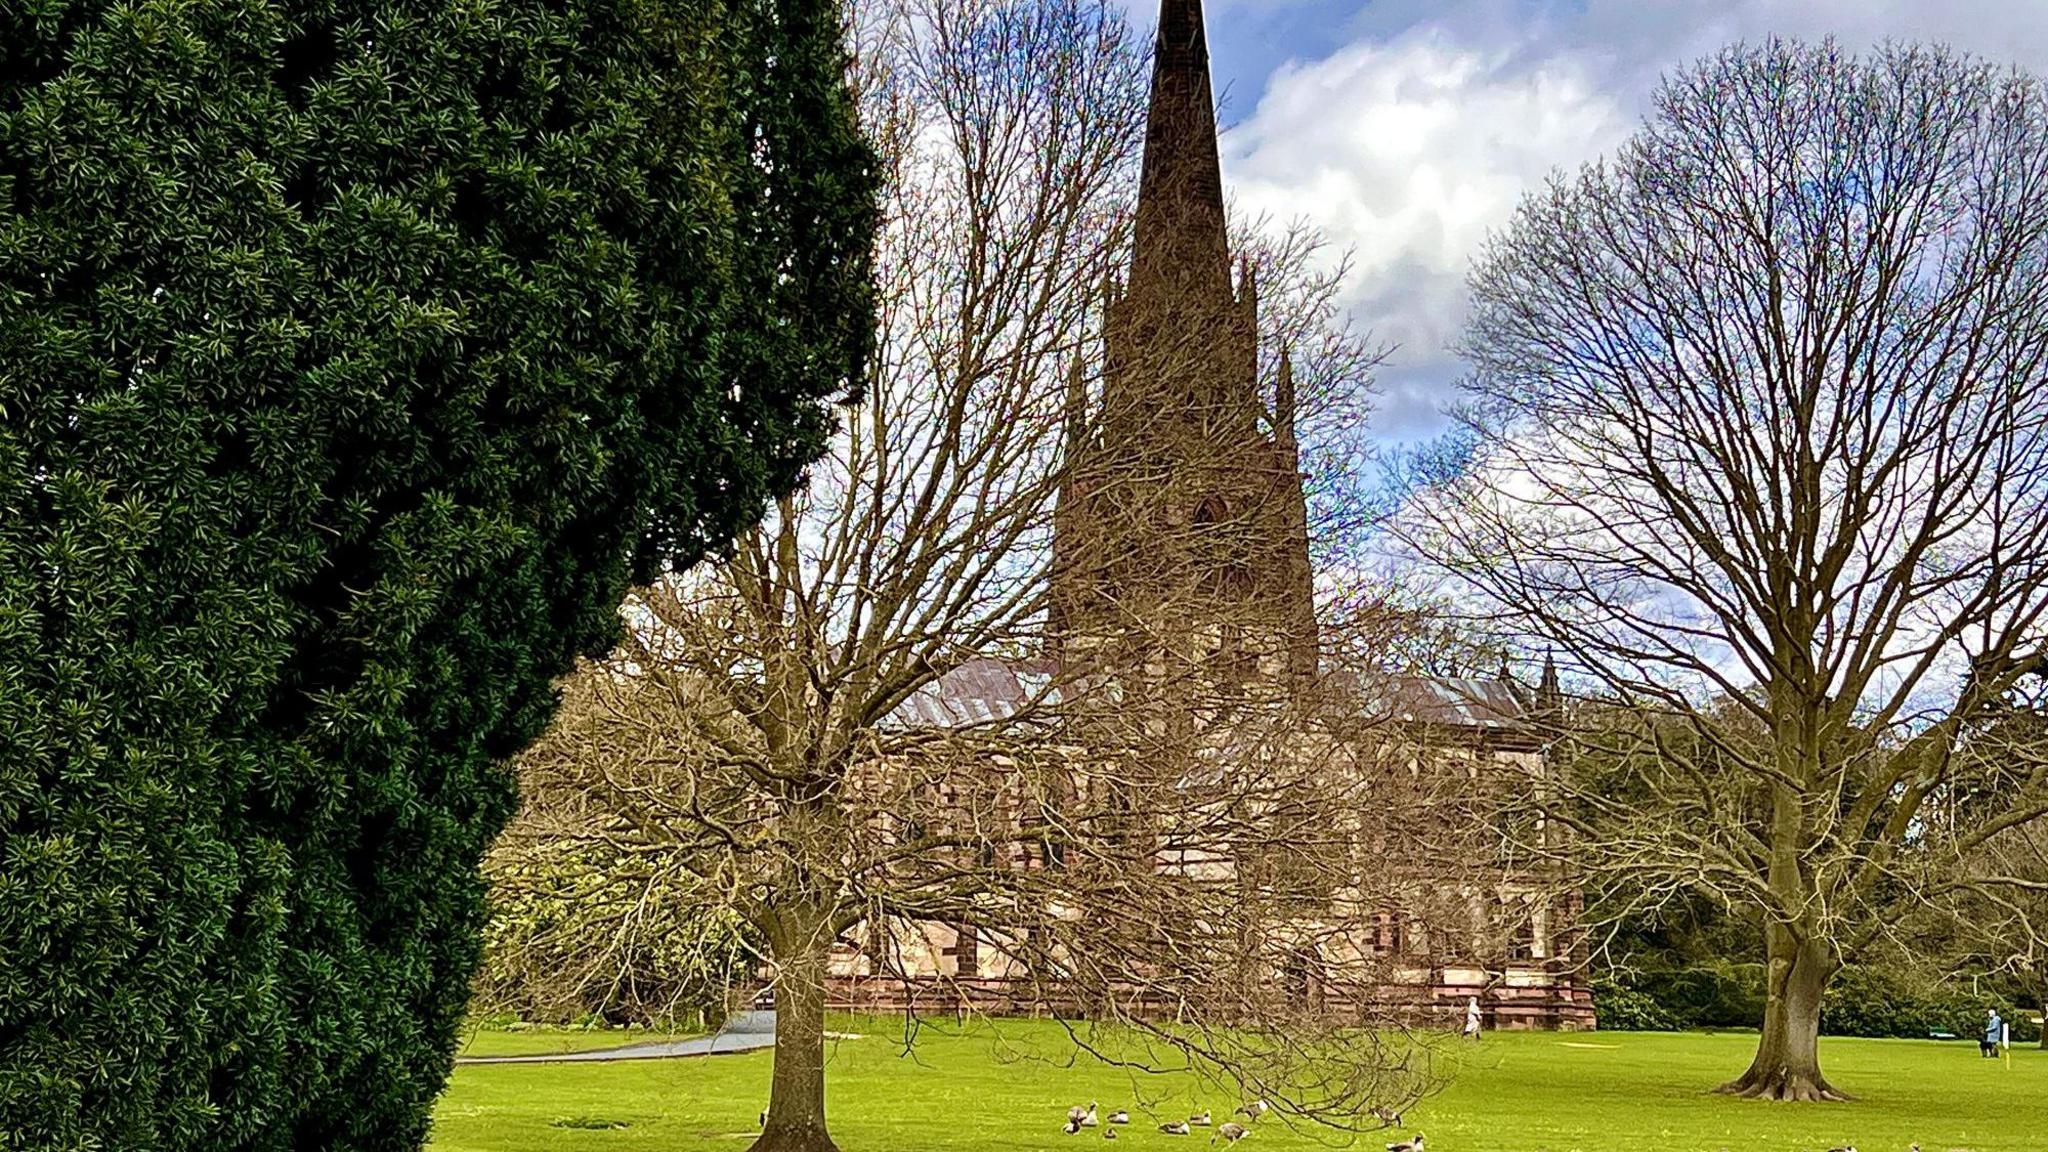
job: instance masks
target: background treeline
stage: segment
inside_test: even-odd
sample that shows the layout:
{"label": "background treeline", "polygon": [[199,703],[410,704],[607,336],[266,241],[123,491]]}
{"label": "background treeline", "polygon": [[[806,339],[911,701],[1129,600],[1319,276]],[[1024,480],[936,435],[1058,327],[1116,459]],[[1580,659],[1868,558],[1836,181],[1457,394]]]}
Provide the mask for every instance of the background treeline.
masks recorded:
{"label": "background treeline", "polygon": [[[1757,954],[1761,932],[1755,923],[1719,912],[1702,902],[1690,902],[1655,916],[1642,916],[1619,928],[1593,975],[1600,1027],[1605,1030],[1668,1031],[1703,1029],[1755,1029],[1766,999],[1766,966],[1726,958]],[[1920,955],[1907,954],[1903,948],[1846,966],[1828,989],[1820,1016],[1823,1035],[1883,1038],[1924,1038],[1944,1032],[1969,1040],[1979,1036],[1986,1010],[1994,1007],[2012,1025],[2014,1042],[2037,1042],[2043,984],[2037,973],[2007,968],[1996,970],[1937,936]],[[1945,961],[1933,960],[1935,943],[1941,944]]]}
{"label": "background treeline", "polygon": [[[1939,1031],[1970,1040],[1978,1035],[1987,1008],[1996,1008],[2012,1026],[2014,1042],[2038,1042],[2037,1008],[2012,977],[1982,980],[1974,991],[1968,983],[1930,977],[1903,966],[1852,965],[1845,968],[1825,998],[1821,1021],[1823,1035],[1884,1038],[1926,1038]],[[1765,1000],[1765,972],[1763,964],[1713,961],[1690,967],[1610,970],[1594,980],[1600,1025],[1603,1030],[1666,1031],[1731,1028],[1754,1029]]]}

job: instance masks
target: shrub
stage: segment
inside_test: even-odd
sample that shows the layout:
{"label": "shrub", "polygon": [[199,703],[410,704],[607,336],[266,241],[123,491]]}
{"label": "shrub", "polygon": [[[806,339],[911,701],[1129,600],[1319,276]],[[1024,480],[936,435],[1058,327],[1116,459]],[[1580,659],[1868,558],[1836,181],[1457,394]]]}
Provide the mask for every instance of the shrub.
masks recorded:
{"label": "shrub", "polygon": [[1823,1006],[1821,1025],[1824,1034],[1869,1037],[1927,1037],[1931,1031],[1950,1031],[1962,1036],[1974,1036],[1978,1030],[1966,1024],[1960,1029],[1950,1027],[1946,1017],[1953,1015],[1937,1003],[1938,991],[1918,986],[1889,969],[1853,965],[1845,967],[1829,987]]}
{"label": "shrub", "polygon": [[2038,1040],[2038,1027],[2032,1023],[2033,1013],[2012,1006],[2004,995],[1991,991],[1974,991],[1958,982],[1935,979],[1908,970],[1874,965],[1851,965],[1844,968],[1829,989],[1822,1010],[1822,1031],[1831,1035],[1871,1037],[1923,1038],[1940,1031],[1971,1040],[1981,1035],[1987,1009],[1996,1009],[2010,1025],[2015,1043]]}
{"label": "shrub", "polygon": [[[1822,1034],[1879,1038],[1925,1038],[1937,1031],[1972,1039],[1980,1034],[1986,1009],[1995,1008],[2013,1025],[2014,1042],[2033,1042],[2040,1036],[2031,1012],[2010,1006],[2007,996],[1997,991],[1973,992],[1960,982],[1946,981],[1901,967],[1882,965],[1848,965],[1839,973],[1826,992],[1820,1021]],[[1618,970],[1594,980],[1595,1002],[1603,1029],[1648,1030],[1755,1027],[1763,1020],[1764,973],[1760,964],[1726,964],[1675,969]]]}
{"label": "shrub", "polygon": [[730,989],[748,981],[762,952],[750,929],[730,910],[704,906],[666,888],[669,869],[650,866],[646,858],[565,839],[543,839],[530,843],[498,845],[487,862],[491,910],[471,1009],[540,1023],[565,1024],[588,1020],[689,1030],[721,1023]]}
{"label": "shrub", "polygon": [[1673,969],[1648,969],[1635,974],[1624,983],[1654,1000],[1662,1012],[1685,1028],[1755,1028],[1763,1017],[1765,996],[1762,965],[1724,963],[1715,965]]}
{"label": "shrub", "polygon": [[1594,1000],[1597,1011],[1597,1026],[1600,1030],[1619,1031],[1678,1031],[1686,1026],[1681,1020],[1669,1012],[1652,996],[1611,978],[1598,978],[1593,983]]}
{"label": "shrub", "polygon": [[721,546],[820,449],[830,423],[823,401],[856,381],[871,338],[867,275],[873,172],[843,89],[836,5],[814,0],[647,3],[607,0],[497,0],[426,6],[376,0],[53,0],[0,12],[0,1146],[153,1150],[413,1149],[447,1070],[476,957],[483,906],[476,864],[513,803],[504,760],[540,732],[554,706],[552,678],[612,641],[625,585]]}

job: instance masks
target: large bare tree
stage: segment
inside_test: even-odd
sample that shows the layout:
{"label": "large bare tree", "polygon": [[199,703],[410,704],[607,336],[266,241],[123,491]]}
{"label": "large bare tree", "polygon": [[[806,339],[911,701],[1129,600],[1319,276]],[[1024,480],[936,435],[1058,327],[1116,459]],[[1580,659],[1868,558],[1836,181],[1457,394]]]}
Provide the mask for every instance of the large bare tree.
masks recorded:
{"label": "large bare tree", "polygon": [[[1668,80],[1641,132],[1616,155],[1530,197],[1472,274],[1470,458],[1418,506],[1410,539],[1458,578],[1464,603],[1525,646],[1551,645],[1580,689],[1632,711],[1635,721],[1600,726],[1641,768],[1626,785],[1538,800],[1574,828],[1573,857],[1592,871],[1632,874],[1645,900],[1688,889],[1762,911],[1767,943],[1768,1005],[1753,1065],[1725,1091],[1782,1099],[1838,1098],[1818,1066],[1820,997],[1845,957],[1883,930],[1889,909],[1968,876],[1949,865],[2048,812],[2042,764],[1961,755],[1987,713],[2042,656],[2048,584],[2048,115],[2036,80],[1941,50],[1899,46],[1856,58],[1831,45],[1777,43],[1731,49]],[[1930,838],[1928,819],[1995,762],[1997,799],[1948,836]]]}
{"label": "large bare tree", "polygon": [[[1272,692],[1190,665],[1185,676],[1124,675],[1071,644],[1056,663],[1044,657],[1052,523],[1074,444],[1090,439],[1103,284],[1123,259],[1146,107],[1146,60],[1118,8],[1101,0],[879,0],[855,8],[859,90],[890,175],[878,268],[880,328],[875,368],[832,451],[728,560],[645,589],[628,604],[630,643],[571,682],[556,729],[521,761],[526,804],[499,858],[510,863],[544,840],[581,842],[602,859],[633,859],[641,896],[616,900],[621,933],[646,921],[646,904],[743,918],[774,979],[778,1034],[762,1150],[830,1149],[824,1090],[825,989],[835,956],[885,974],[934,930],[1014,974],[1015,995],[1039,1007],[1128,1026],[1115,1036],[1076,1026],[1075,1038],[1117,1060],[1195,1067],[1312,1118],[1353,1125],[1417,1095],[1428,1068],[1358,1032],[1390,962],[1358,937],[1386,901],[1370,847],[1428,785],[1365,804],[1386,751],[1356,703],[1329,707],[1311,690]],[[1335,275],[1299,230],[1266,245],[1255,263],[1270,288],[1268,345],[1291,348],[1298,412],[1319,426],[1320,459],[1343,463],[1376,351],[1342,329],[1333,307]],[[1281,387],[1277,354],[1265,366],[1270,393]]]}

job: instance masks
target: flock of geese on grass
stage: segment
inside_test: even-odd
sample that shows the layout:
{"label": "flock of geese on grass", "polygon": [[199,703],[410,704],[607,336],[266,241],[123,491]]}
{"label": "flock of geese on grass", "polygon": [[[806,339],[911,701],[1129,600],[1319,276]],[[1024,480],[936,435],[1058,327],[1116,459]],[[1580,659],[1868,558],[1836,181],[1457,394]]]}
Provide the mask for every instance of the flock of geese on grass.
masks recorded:
{"label": "flock of geese on grass", "polygon": [[[1270,1111],[1270,1105],[1263,1099],[1255,1099],[1239,1107],[1233,1115],[1244,1117],[1242,1124],[1233,1119],[1215,1126],[1209,1142],[1213,1145],[1219,1138],[1232,1145],[1250,1133],[1249,1126]],[[1092,1101],[1087,1105],[1070,1107],[1062,1130],[1069,1135],[1078,1134],[1082,1129],[1103,1126],[1097,1103]],[[1212,1127],[1212,1112],[1205,1110],[1182,1120],[1162,1122],[1157,1127],[1160,1133],[1173,1136],[1189,1136],[1194,1129]],[[1103,1139],[1117,1139],[1118,1127],[1130,1124],[1130,1113],[1120,1109],[1108,1113],[1103,1131]],[[1419,1133],[1410,1140],[1386,1145],[1387,1152],[1425,1152],[1423,1136]],[[1400,1112],[1377,1107],[1372,1110],[1375,1117],[1390,1126],[1399,1126]]]}
{"label": "flock of geese on grass", "polygon": [[[1254,1099],[1241,1106],[1234,1114],[1245,1118],[1246,1124],[1228,1121],[1216,1126],[1210,1140],[1213,1145],[1219,1137],[1232,1145],[1249,1134],[1248,1124],[1253,1123],[1272,1109],[1264,1099]],[[1085,1107],[1076,1106],[1069,1109],[1063,1131],[1069,1135],[1078,1134],[1081,1129],[1100,1126],[1104,1118],[1099,1115],[1097,1103],[1092,1101]],[[1194,1128],[1212,1126],[1212,1113],[1205,1110],[1184,1120],[1159,1123],[1158,1131],[1167,1135],[1184,1136],[1190,1134]],[[1117,1139],[1117,1127],[1130,1124],[1130,1113],[1121,1109],[1108,1113],[1103,1139]],[[1385,1145],[1387,1152],[1425,1152],[1424,1137],[1419,1131],[1412,1139]],[[1375,1106],[1370,1113],[1388,1127],[1399,1127],[1401,1120],[1400,1111]],[[1858,1152],[1854,1144],[1831,1147],[1827,1152]],[[761,1126],[766,1127],[767,1113],[764,1109],[758,1118]],[[1922,1152],[1920,1144],[1912,1143],[1908,1152]],[[1969,1149],[1951,1149],[1950,1152],[1969,1152]]]}
{"label": "flock of geese on grass", "polygon": [[[1249,1125],[1271,1110],[1264,1099],[1255,1099],[1240,1107],[1234,1115],[1245,1117],[1244,1125],[1231,1120],[1216,1126],[1209,1143],[1214,1144],[1219,1138],[1232,1145],[1249,1134]],[[1090,1102],[1086,1107],[1076,1106],[1069,1109],[1063,1131],[1069,1135],[1078,1134],[1082,1129],[1101,1126],[1103,1118],[1099,1115],[1097,1102]],[[1157,1127],[1160,1133],[1176,1136],[1190,1135],[1193,1129],[1212,1127],[1212,1113],[1205,1110],[1184,1120],[1162,1122]],[[1117,1139],[1117,1127],[1130,1124],[1130,1114],[1120,1109],[1108,1114],[1103,1132],[1104,1139]],[[1418,1132],[1410,1140],[1386,1144],[1387,1152],[1425,1152],[1424,1137]],[[1390,1109],[1376,1107],[1371,1110],[1374,1117],[1390,1127],[1400,1125],[1401,1113]],[[1827,1152],[1858,1152],[1854,1144],[1829,1148]],[[1908,1152],[1921,1152],[1920,1144],[1913,1142]],[[1954,1149],[1950,1152],[1968,1152],[1963,1149]]]}

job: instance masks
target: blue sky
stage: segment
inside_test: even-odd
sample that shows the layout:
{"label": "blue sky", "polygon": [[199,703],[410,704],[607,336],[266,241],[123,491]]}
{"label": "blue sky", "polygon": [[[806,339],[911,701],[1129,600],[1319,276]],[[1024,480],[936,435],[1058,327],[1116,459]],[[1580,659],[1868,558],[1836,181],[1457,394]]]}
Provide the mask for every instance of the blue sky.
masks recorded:
{"label": "blue sky", "polygon": [[[1441,406],[1454,395],[1458,364],[1448,349],[1463,319],[1464,268],[1486,235],[1504,222],[1522,193],[1558,167],[1573,168],[1615,147],[1634,129],[1660,73],[1735,41],[1777,35],[1836,38],[1859,49],[1890,38],[1941,42],[2048,75],[2048,0],[1205,0],[1213,67],[1224,109],[1223,174],[1239,209],[1280,219],[1307,217],[1353,255],[1355,270],[1347,301],[1360,324],[1401,347],[1383,373],[1378,435],[1393,442],[1423,439],[1442,429]],[[1150,27],[1157,0],[1129,0],[1135,22]]]}

